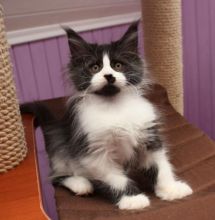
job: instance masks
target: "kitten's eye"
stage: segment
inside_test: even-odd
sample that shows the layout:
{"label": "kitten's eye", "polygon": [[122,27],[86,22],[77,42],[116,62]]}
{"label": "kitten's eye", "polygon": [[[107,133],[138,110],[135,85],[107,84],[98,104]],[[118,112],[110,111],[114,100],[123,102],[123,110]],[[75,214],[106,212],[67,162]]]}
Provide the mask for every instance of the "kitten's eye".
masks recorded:
{"label": "kitten's eye", "polygon": [[90,68],[91,73],[95,73],[99,72],[100,68],[99,65],[95,64]]}
{"label": "kitten's eye", "polygon": [[117,71],[121,71],[122,69],[122,64],[118,62],[115,64],[114,65],[114,69]]}

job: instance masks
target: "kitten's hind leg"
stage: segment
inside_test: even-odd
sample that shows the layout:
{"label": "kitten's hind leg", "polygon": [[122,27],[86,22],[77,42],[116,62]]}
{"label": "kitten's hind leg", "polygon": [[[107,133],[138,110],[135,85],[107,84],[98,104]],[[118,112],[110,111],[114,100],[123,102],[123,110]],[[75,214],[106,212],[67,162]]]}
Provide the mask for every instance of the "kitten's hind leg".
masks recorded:
{"label": "kitten's hind leg", "polygon": [[145,146],[146,148],[144,154],[144,159],[145,160],[141,161],[144,168],[149,169],[152,167],[155,167],[157,171],[156,172],[157,177],[158,178],[154,179],[154,183],[155,187],[154,188],[155,194],[159,197],[164,200],[169,200],[180,199],[191,194],[192,194],[192,190],[190,186],[186,183],[177,179],[175,176],[172,166],[168,159],[168,157],[165,150],[163,145],[164,145],[161,139],[158,130],[159,129],[155,126],[152,127],[148,129],[149,133],[149,137],[148,141],[145,142]]}
{"label": "kitten's hind leg", "polygon": [[67,177],[61,181],[61,185],[62,185],[69,189],[77,195],[83,196],[81,195],[87,195],[93,193],[93,186],[90,181],[86,178],[81,176],[69,176],[71,177]]}
{"label": "kitten's hind leg", "polygon": [[158,170],[157,182],[155,186],[155,192],[157,196],[164,200],[168,200],[169,201],[177,199],[180,199],[191,194],[192,194],[192,190],[190,186],[186,183],[184,181],[178,180],[175,176],[171,165],[164,150],[159,150],[161,151],[154,152],[152,153],[152,157],[157,166]]}
{"label": "kitten's hind leg", "polygon": [[151,166],[156,167],[157,171],[157,176],[155,180],[154,178],[154,190],[156,195],[161,199],[171,201],[171,200],[180,199],[191,194],[192,194],[192,190],[190,186],[186,183],[184,181],[178,180],[175,176],[171,163],[168,160],[168,158],[164,149],[161,149],[153,151],[148,151],[146,154],[146,166],[149,170]]}
{"label": "kitten's hind leg", "polygon": [[119,207],[119,209],[132,210],[142,209],[150,205],[150,202],[147,196],[145,195],[136,187],[134,182],[128,179],[125,175],[121,174],[117,174],[113,172],[105,176],[104,176],[103,180],[97,181],[95,181],[96,189],[100,189],[99,190],[102,195],[107,197]]}

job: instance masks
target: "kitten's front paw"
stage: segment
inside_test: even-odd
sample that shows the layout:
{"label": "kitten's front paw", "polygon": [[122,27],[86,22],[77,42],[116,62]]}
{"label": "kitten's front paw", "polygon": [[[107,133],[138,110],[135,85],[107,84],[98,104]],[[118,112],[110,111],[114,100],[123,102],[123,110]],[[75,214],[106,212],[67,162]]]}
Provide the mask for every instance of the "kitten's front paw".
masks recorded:
{"label": "kitten's front paw", "polygon": [[162,186],[157,186],[155,190],[156,195],[163,200],[166,200],[171,201],[176,199],[180,199],[191,194],[192,194],[193,191],[192,191],[191,187],[187,184],[181,181],[175,181],[171,183],[161,187]]}
{"label": "kitten's front paw", "polygon": [[70,189],[73,192],[77,195],[83,196],[81,195],[87,195],[93,192],[93,187],[90,181],[87,179],[83,177],[79,176],[72,176],[67,178],[63,181],[63,185]]}
{"label": "kitten's front paw", "polygon": [[126,195],[122,196],[122,198],[120,200],[117,204],[119,208],[120,209],[129,210],[133,210],[142,209],[150,205],[150,201],[149,200],[147,196],[146,198],[146,196],[142,194],[137,194],[139,195],[128,196]]}

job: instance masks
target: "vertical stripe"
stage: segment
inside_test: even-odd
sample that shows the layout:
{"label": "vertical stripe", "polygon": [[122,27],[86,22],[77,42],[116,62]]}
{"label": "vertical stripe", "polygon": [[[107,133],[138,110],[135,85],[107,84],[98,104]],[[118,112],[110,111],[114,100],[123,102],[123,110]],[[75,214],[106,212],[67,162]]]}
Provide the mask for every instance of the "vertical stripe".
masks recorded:
{"label": "vertical stripe", "polygon": [[112,39],[112,33],[109,28],[106,28],[102,29],[103,42],[106,43],[110,43]]}
{"label": "vertical stripe", "polygon": [[198,86],[199,80],[197,62],[198,64],[197,51],[197,44],[196,25],[195,2],[195,0],[188,0],[190,1],[182,0],[182,6],[183,38],[183,46],[184,78],[184,96],[185,104],[184,102],[185,110],[184,108],[185,117],[191,122],[199,126],[199,90]]}
{"label": "vertical stripe", "polygon": [[121,25],[117,25],[119,26],[114,26],[110,28],[111,34],[111,41],[116,41],[120,39],[124,33],[125,32],[123,27],[125,26],[123,25],[124,26]]}
{"label": "vertical stripe", "polygon": [[196,5],[197,25],[198,47],[198,63],[199,85],[199,112],[201,117],[199,119],[200,123],[200,127],[208,134],[211,136],[212,132],[211,122],[212,112],[211,113],[212,108],[210,96],[211,94],[211,90],[210,67],[210,35],[209,28],[210,30],[209,23],[210,25],[209,18],[209,0],[201,1],[203,0],[196,0]]}
{"label": "vertical stripe", "polygon": [[84,41],[85,40],[90,43],[94,43],[94,39],[92,33],[92,31],[87,31],[89,32],[83,32],[79,34],[83,37]]}
{"label": "vertical stripe", "polygon": [[103,44],[104,43],[103,40],[102,30],[100,29],[98,30],[93,30],[92,33],[94,41],[95,42],[99,44]]}
{"label": "vertical stripe", "polygon": [[37,42],[32,42],[30,45],[30,52],[32,59],[32,63],[34,70],[36,79],[35,83],[37,83],[40,101],[42,99],[49,99],[53,97],[53,94],[51,88],[47,65],[45,55],[45,51],[43,45],[40,41],[35,41]]}
{"label": "vertical stripe", "polygon": [[65,96],[70,95],[74,93],[74,89],[69,79],[69,73],[68,64],[71,56],[70,53],[68,42],[66,37],[64,36],[62,37],[60,37],[56,40],[58,41],[58,45],[60,53],[61,67],[61,71],[63,75],[63,83],[65,90]]}
{"label": "vertical stripe", "polygon": [[19,75],[20,80],[23,92],[23,101],[25,102],[29,102],[33,100],[38,100],[39,97],[38,90],[37,86],[35,82],[36,81],[33,68],[30,54],[29,45],[27,44],[23,44],[25,45],[20,45],[14,46],[14,55],[16,62],[17,72]]}
{"label": "vertical stripe", "polygon": [[211,120],[212,126],[212,136],[214,140],[215,138],[215,2],[214,0],[210,0],[209,2],[209,6],[210,24],[210,50],[211,68],[211,78],[210,76],[211,82],[211,94],[209,94],[211,98],[212,106],[212,116]]}
{"label": "vertical stripe", "polygon": [[65,95],[65,92],[63,84],[64,80],[63,81],[63,76],[61,66],[59,51],[56,38],[51,38],[53,39],[44,40],[45,51],[47,59],[48,70],[50,75],[51,84],[54,95],[54,97],[61,97]]}

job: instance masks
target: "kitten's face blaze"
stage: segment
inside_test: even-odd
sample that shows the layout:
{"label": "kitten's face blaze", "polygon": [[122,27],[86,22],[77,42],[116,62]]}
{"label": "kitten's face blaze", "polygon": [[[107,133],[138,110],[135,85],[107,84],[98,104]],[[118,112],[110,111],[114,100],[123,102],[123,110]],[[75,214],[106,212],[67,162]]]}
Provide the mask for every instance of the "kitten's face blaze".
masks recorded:
{"label": "kitten's face blaze", "polygon": [[138,27],[138,23],[136,22],[131,25],[121,39],[117,41],[110,44],[102,45],[94,44],[90,44],[85,41],[75,32],[71,29],[65,29],[67,33],[70,48],[72,57],[69,66],[71,78],[78,91],[82,91],[87,90],[87,93],[92,93],[103,96],[113,96],[117,94],[124,88],[128,87],[132,85],[138,85],[142,81],[143,71],[143,67],[141,59],[138,54],[137,50],[138,42],[138,37],[137,33]]}

